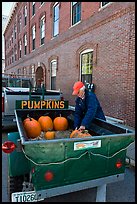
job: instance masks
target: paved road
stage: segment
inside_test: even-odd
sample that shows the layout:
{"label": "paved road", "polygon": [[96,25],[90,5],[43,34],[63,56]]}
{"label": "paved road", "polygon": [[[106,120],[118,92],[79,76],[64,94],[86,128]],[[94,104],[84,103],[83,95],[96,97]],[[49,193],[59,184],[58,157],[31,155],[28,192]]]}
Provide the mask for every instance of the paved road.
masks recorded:
{"label": "paved road", "polygon": [[[134,170],[130,168],[126,168],[125,174],[125,178],[123,181],[115,182],[117,183],[112,183],[107,185],[107,202],[135,202],[135,172]],[[73,193],[65,194],[67,195],[58,196],[46,199],[44,202],[95,202],[96,194],[96,188],[92,188],[92,189],[85,190]],[[9,202],[7,192],[7,155],[4,153],[2,153],[2,202]],[[2,142],[4,142],[7,138],[7,134],[3,132],[2,137]]]}

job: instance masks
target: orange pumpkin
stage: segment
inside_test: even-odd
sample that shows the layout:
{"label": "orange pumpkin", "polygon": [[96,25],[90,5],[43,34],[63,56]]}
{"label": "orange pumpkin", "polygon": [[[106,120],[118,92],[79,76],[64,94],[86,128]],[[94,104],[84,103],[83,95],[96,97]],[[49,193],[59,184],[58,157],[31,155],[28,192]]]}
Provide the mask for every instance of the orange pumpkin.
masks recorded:
{"label": "orange pumpkin", "polygon": [[50,139],[54,139],[55,137],[55,132],[53,131],[47,131],[47,133],[46,131],[44,135],[45,139],[49,140]]}
{"label": "orange pumpkin", "polygon": [[67,130],[68,126],[68,120],[64,117],[63,117],[60,115],[61,116],[57,117],[53,120],[53,124],[54,130],[59,131],[63,131]]}
{"label": "orange pumpkin", "polygon": [[76,137],[77,134],[78,136],[79,131],[76,129],[75,131],[74,129],[70,135],[70,138]]}
{"label": "orange pumpkin", "polygon": [[54,130],[53,129],[53,123],[52,119],[48,116],[41,116],[38,120],[39,124],[40,123],[42,131]]}
{"label": "orange pumpkin", "polygon": [[82,131],[82,132],[78,130],[73,130],[71,134],[70,133],[70,138],[79,138],[91,136],[88,132],[87,130]]}
{"label": "orange pumpkin", "polygon": [[33,139],[39,136],[40,136],[41,132],[41,127],[38,121],[33,118],[30,118],[26,120],[24,124],[24,128],[28,137]]}
{"label": "orange pumpkin", "polygon": [[33,121],[34,119],[35,118],[31,118],[29,115],[28,113],[27,118],[26,117],[23,121],[23,125],[26,125],[24,124],[28,121],[30,121],[30,117]]}

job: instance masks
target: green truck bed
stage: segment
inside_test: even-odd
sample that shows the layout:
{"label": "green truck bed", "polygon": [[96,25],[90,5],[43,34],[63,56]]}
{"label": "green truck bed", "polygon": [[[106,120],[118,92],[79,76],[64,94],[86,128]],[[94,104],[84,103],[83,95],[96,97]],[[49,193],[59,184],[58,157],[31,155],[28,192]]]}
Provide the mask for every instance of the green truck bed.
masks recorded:
{"label": "green truck bed", "polygon": [[[63,116],[67,118],[69,122],[69,129],[72,130],[73,124],[73,110],[69,109],[59,110],[16,110],[15,113],[18,129],[18,133],[9,133],[9,140],[14,140],[14,141],[18,147],[18,151],[12,153],[9,157],[10,166],[9,170],[10,177],[20,176],[28,174],[31,179],[34,189],[41,198],[44,198],[62,194],[87,188],[103,185],[107,183],[124,179],[125,165],[126,154],[127,148],[134,140],[135,135],[134,131],[123,127],[120,127],[115,124],[111,124],[105,121],[98,119],[94,119],[94,120],[89,131],[92,135],[91,137],[81,138],[70,138],[66,131],[66,137],[52,140],[31,140],[27,138],[22,121],[26,118],[28,114],[36,119],[45,114],[46,113],[53,119],[61,114]],[[14,168],[12,164],[14,161]],[[19,157],[20,153],[21,160]]]}

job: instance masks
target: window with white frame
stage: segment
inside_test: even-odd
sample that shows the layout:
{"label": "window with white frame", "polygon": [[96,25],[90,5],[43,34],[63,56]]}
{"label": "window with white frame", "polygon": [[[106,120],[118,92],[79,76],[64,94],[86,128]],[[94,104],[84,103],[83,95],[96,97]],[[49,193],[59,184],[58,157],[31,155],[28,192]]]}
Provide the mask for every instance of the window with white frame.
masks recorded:
{"label": "window with white frame", "polygon": [[22,44],[21,39],[19,42],[19,58],[21,58],[21,56]]}
{"label": "window with white frame", "polygon": [[21,16],[19,16],[19,34],[21,31]]}
{"label": "window with white frame", "polygon": [[111,2],[101,2],[101,8],[105,6],[109,3]]}
{"label": "window with white frame", "polygon": [[80,58],[80,65],[81,81],[84,83],[90,83],[91,85],[92,81],[92,77],[93,65],[93,49],[88,49],[84,50],[82,53],[81,51]]}
{"label": "window with white frame", "polygon": [[45,32],[45,16],[44,14],[40,20],[40,44],[43,45],[44,44]]}
{"label": "window with white frame", "polygon": [[50,76],[51,80],[50,78],[51,84],[51,90],[56,90],[56,76],[57,64],[57,60],[52,60],[50,63],[50,74],[51,78]]}
{"label": "window with white frame", "polygon": [[14,51],[12,47],[12,64],[14,61]]}
{"label": "window with white frame", "polygon": [[34,77],[35,71],[35,66],[33,64],[31,68],[32,70],[32,79]]}
{"label": "window with white frame", "polygon": [[27,5],[25,5],[24,8],[24,24],[26,27],[27,23]]}
{"label": "window with white frame", "polygon": [[35,33],[36,31],[35,24],[32,28],[32,50],[36,49],[35,48]]}
{"label": "window with white frame", "polygon": [[25,34],[24,37],[24,55],[28,54],[27,53],[27,34]]}
{"label": "window with white frame", "polygon": [[79,22],[80,20],[81,22],[81,2],[71,2],[72,17],[72,25],[73,25]]}
{"label": "window with white frame", "polygon": [[59,33],[59,2],[58,2],[54,4],[53,9],[53,37],[57,36]]}
{"label": "window with white frame", "polygon": [[32,17],[35,13],[35,2],[32,2]]}

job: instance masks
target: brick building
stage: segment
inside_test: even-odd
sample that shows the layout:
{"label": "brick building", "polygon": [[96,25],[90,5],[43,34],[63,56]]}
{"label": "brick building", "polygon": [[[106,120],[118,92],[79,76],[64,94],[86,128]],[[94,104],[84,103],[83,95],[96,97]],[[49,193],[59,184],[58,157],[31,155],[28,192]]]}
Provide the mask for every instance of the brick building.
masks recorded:
{"label": "brick building", "polygon": [[5,51],[4,47],[5,43],[4,45],[4,40],[3,31],[8,19],[8,16],[2,15],[2,73],[4,73],[5,69],[5,53],[4,49]]}
{"label": "brick building", "polygon": [[36,85],[40,85],[40,83],[44,83],[47,89],[61,89],[64,94],[64,99],[69,100],[69,104],[74,105],[75,98],[71,96],[73,83],[78,80],[94,83],[96,88],[96,94],[99,99],[105,114],[105,115],[118,118],[124,120],[126,124],[135,127],[135,2],[17,2],[14,8],[7,26],[4,33],[5,39],[5,43],[6,73],[15,73],[34,78]]}

